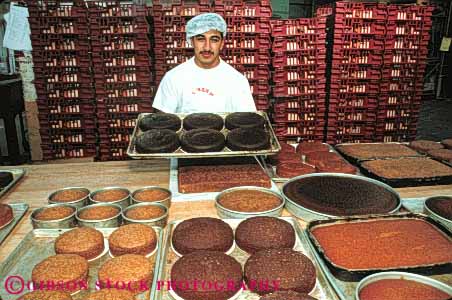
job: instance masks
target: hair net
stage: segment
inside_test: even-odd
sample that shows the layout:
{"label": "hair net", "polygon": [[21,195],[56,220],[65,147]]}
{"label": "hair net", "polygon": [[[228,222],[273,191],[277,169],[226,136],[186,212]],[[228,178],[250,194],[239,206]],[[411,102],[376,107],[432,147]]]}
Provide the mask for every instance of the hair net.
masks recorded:
{"label": "hair net", "polygon": [[197,35],[202,34],[209,31],[213,29],[217,30],[223,34],[223,37],[225,37],[227,32],[227,26],[225,21],[219,14],[213,13],[205,13],[196,16],[191,19],[187,22],[186,29],[186,35],[187,41],[191,44],[191,38]]}

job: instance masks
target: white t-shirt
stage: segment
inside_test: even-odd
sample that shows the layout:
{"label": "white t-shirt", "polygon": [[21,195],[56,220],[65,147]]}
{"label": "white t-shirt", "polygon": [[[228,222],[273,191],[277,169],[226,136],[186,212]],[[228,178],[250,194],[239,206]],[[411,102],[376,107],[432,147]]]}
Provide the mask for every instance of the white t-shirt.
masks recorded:
{"label": "white t-shirt", "polygon": [[165,74],[160,84],[153,102],[153,107],[163,112],[174,113],[213,112],[211,113],[256,111],[256,107],[251,93],[251,89],[247,78],[221,59],[219,65],[211,69],[204,69],[197,66],[193,58],[179,65]]}

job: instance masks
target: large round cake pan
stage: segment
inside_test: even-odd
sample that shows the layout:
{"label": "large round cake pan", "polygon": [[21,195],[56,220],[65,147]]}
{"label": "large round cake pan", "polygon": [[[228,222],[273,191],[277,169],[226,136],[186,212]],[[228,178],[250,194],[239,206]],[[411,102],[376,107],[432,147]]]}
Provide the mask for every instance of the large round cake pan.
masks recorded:
{"label": "large round cake pan", "polygon": [[[168,208],[170,208],[171,204],[172,195],[171,191],[165,188],[160,187],[156,186],[148,186],[134,191],[131,195],[131,204],[146,203],[156,203],[161,204],[167,207]],[[150,190],[157,190],[168,193],[168,197],[162,200],[152,201],[142,201],[135,198],[135,195],[141,192],[149,191]]]}
{"label": "large round cake pan", "polygon": [[[87,188],[81,187],[68,187],[66,188],[60,189],[54,192],[48,196],[48,203],[51,204],[60,204],[64,203],[65,204],[69,204],[74,206],[77,208],[81,208],[88,204],[88,200],[89,198],[90,192]],[[52,200],[55,195],[61,192],[69,191],[73,191],[71,190],[78,190],[86,193],[86,196],[82,198],[72,201],[68,202],[64,202],[56,201]]]}
{"label": "large round cake pan", "polygon": [[[357,216],[379,214],[389,214],[397,212],[401,206],[401,200],[399,195],[393,188],[379,181],[361,176],[338,173],[314,173],[300,176],[293,178],[284,184],[282,188],[282,193],[286,201],[286,207],[289,212],[303,220],[308,221],[338,217]],[[295,199],[294,192],[298,194],[299,199]]]}
{"label": "large round cake pan", "polygon": [[364,300],[366,299],[361,299],[359,295],[362,289],[366,286],[372,283],[376,282],[380,280],[391,279],[398,279],[409,280],[421,283],[435,288],[449,294],[452,298],[452,287],[444,283],[434,279],[424,276],[412,273],[402,272],[383,272],[379,273],[376,273],[368,276],[362,279],[357,286],[355,292],[355,300]]}
{"label": "large round cake pan", "polygon": [[[128,206],[130,205],[130,192],[128,189],[121,187],[108,187],[100,189],[99,189],[90,193],[89,197],[90,203],[95,204],[108,203],[112,204],[116,204],[120,206],[124,209]],[[95,200],[94,198],[96,194],[101,193],[106,191],[110,191],[113,190],[118,190],[123,191],[127,193],[127,196],[121,199],[116,200],[112,201],[103,201]]]}
{"label": "large round cake pan", "polygon": [[[33,211],[30,217],[32,224],[33,228],[36,229],[40,228],[41,229],[52,229],[69,228],[73,228],[77,226],[76,215],[78,209],[74,206],[69,204],[63,203],[57,204],[51,204],[37,209]],[[74,209],[73,213],[65,218],[53,220],[39,220],[35,218],[38,213],[48,208],[52,208],[53,207],[69,207]]]}
{"label": "large round cake pan", "polygon": [[[165,227],[167,223],[169,215],[169,210],[165,205],[158,203],[151,202],[148,202],[144,203],[140,203],[132,205],[128,207],[122,211],[122,217],[125,224],[138,223],[151,226]],[[162,208],[164,210],[164,214],[161,216],[153,219],[139,220],[130,218],[126,216],[127,212],[132,209],[135,208],[139,207],[143,207],[144,206],[153,206]]]}
{"label": "large round cake pan", "polygon": [[433,210],[432,206],[433,202],[442,199],[450,201],[452,205],[452,197],[450,196],[436,196],[434,197],[430,197],[425,200],[424,205],[424,212],[429,215],[434,219],[446,227],[451,231],[452,231],[452,220],[448,219],[443,216],[440,215]]}
{"label": "large round cake pan", "polygon": [[[118,227],[120,226],[122,221],[121,219],[122,207],[116,204],[108,203],[98,203],[100,204],[96,204],[90,205],[78,210],[76,216],[77,221],[80,226],[83,226],[95,228],[111,228]],[[82,219],[79,217],[80,213],[87,209],[95,207],[99,207],[100,206],[112,206],[118,209],[119,211],[116,215],[110,218],[98,220],[94,220]]]}
{"label": "large round cake pan", "polygon": [[[285,202],[283,197],[278,193],[269,189],[260,187],[250,186],[243,186],[241,187],[236,187],[227,189],[217,195],[215,199],[215,206],[218,214],[220,218],[227,219],[240,219],[259,216],[263,216],[276,217],[281,216],[284,206]],[[243,191],[251,191],[249,190],[258,191],[270,194],[280,199],[281,203],[276,207],[270,210],[258,212],[245,212],[234,210],[229,209],[222,206],[219,202],[224,196],[232,192]]]}

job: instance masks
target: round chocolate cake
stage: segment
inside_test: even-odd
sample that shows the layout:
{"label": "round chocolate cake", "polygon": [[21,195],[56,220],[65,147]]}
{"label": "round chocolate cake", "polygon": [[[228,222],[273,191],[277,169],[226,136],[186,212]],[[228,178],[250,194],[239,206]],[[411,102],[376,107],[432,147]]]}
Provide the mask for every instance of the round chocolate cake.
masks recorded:
{"label": "round chocolate cake", "polygon": [[8,185],[13,181],[13,174],[10,172],[0,172],[0,188],[6,187]]}
{"label": "round chocolate cake", "polygon": [[154,129],[168,129],[174,131],[178,131],[181,127],[181,122],[180,118],[176,115],[167,113],[154,113],[156,114],[151,114],[144,117],[139,120],[138,125],[141,131],[146,131]]}
{"label": "round chocolate cake", "polygon": [[198,218],[194,218],[186,220],[178,224],[174,230],[172,237],[172,245],[175,250],[182,255],[185,255],[192,252],[200,250],[208,250],[224,252],[228,251],[233,246],[233,230],[229,225],[220,219],[205,217]]}
{"label": "round chocolate cake", "polygon": [[180,140],[181,144],[183,150],[190,153],[211,152],[215,152],[220,151],[224,148],[225,144],[225,138],[223,134],[219,131],[211,129],[194,129],[183,133]]}
{"label": "round chocolate cake", "polygon": [[432,211],[438,215],[448,220],[452,221],[452,197],[446,196],[435,196],[437,197],[432,197],[428,198],[425,202],[425,206]]}
{"label": "round chocolate cake", "polygon": [[136,148],[137,152],[142,153],[166,153],[173,152],[179,148],[179,141],[177,135],[174,131],[167,129],[154,129],[145,132],[137,136],[136,141]]}
{"label": "round chocolate cake", "polygon": [[280,219],[272,217],[252,217],[241,222],[236,229],[235,234],[235,239],[238,246],[243,250],[249,253],[255,253],[263,249],[289,248],[293,248],[295,244],[295,232],[290,223]]}
{"label": "round chocolate cake", "polygon": [[241,287],[243,277],[241,264],[232,257],[221,252],[213,251],[198,251],[186,255],[176,261],[171,270],[171,281],[176,283],[173,287],[176,294],[185,300],[225,300],[231,298]]}
{"label": "round chocolate cake", "polygon": [[258,128],[236,128],[238,129],[231,130],[227,136],[226,143],[228,148],[234,151],[251,151],[268,149],[270,146],[270,139],[269,135],[265,130]]}
{"label": "round chocolate cake", "polygon": [[[245,281],[249,289],[259,294],[266,294],[277,291],[293,290],[302,293],[308,293],[314,288],[316,281],[316,270],[310,259],[300,252],[289,249],[268,249],[257,252],[250,257],[245,263],[244,270]],[[261,282],[269,284],[257,284]]]}
{"label": "round chocolate cake", "polygon": [[228,115],[225,120],[225,125],[227,129],[232,130],[236,128],[257,128],[255,127],[263,128],[265,123],[265,118],[260,115],[256,113],[252,112],[236,112]]}
{"label": "round chocolate cake", "polygon": [[183,119],[183,126],[185,130],[200,129],[213,129],[219,131],[223,128],[224,124],[223,118],[217,114],[209,113],[194,113],[187,116]]}
{"label": "round chocolate cake", "polygon": [[305,293],[300,293],[290,290],[286,291],[277,291],[273,293],[265,295],[258,300],[316,300],[318,299],[312,297]]}

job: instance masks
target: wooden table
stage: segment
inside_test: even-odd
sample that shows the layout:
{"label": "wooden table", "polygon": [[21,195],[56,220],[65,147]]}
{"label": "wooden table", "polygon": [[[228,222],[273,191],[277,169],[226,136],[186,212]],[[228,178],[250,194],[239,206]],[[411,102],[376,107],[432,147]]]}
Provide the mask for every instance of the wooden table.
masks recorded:
{"label": "wooden table", "polygon": [[[1,203],[8,203],[23,202],[28,203],[30,207],[28,212],[0,247],[0,263],[4,260],[32,228],[29,218],[32,211],[47,204],[47,196],[52,192],[63,187],[80,186],[93,190],[108,186],[120,186],[125,187],[132,191],[144,186],[154,185],[168,188],[169,176],[169,160],[144,160],[142,161],[98,162],[59,164],[49,164],[22,166],[27,172],[23,179],[11,190],[0,199]],[[207,199],[202,201],[190,202],[173,202],[170,210],[169,221],[174,220],[202,216],[217,216],[212,199]],[[396,189],[402,198],[411,198],[438,195],[452,195],[452,185],[441,185],[410,188],[404,188]],[[290,215],[286,210],[283,215]]]}

